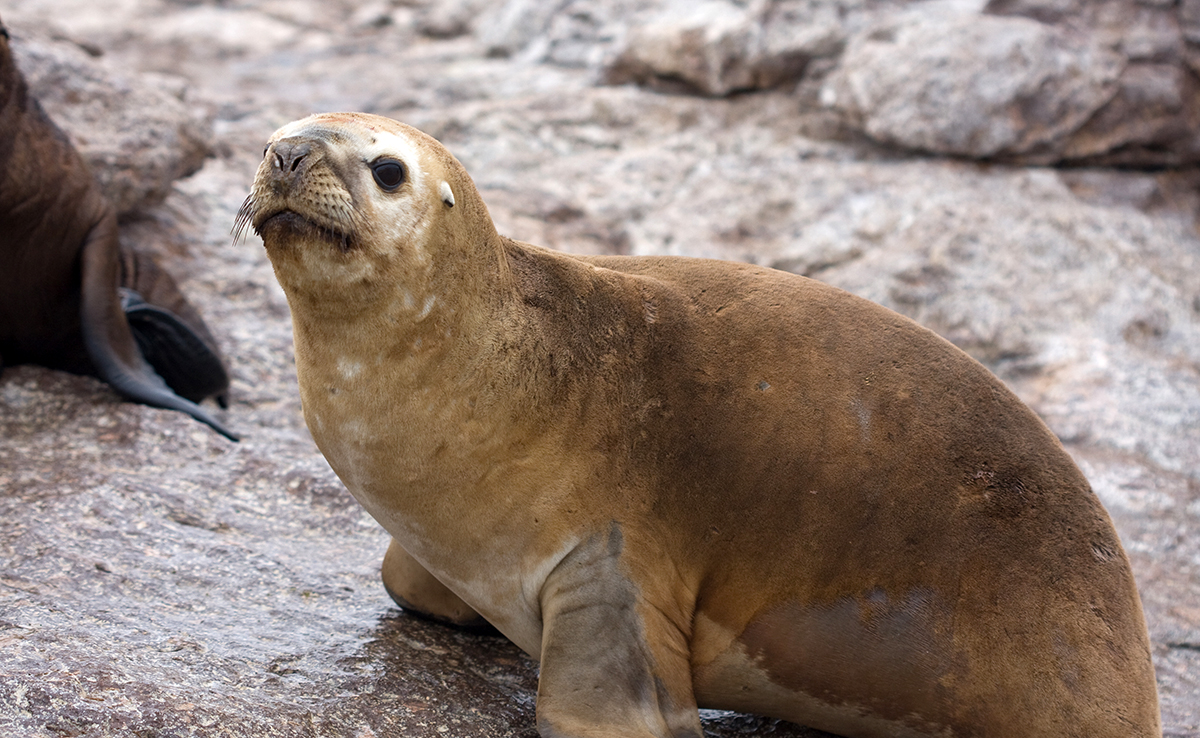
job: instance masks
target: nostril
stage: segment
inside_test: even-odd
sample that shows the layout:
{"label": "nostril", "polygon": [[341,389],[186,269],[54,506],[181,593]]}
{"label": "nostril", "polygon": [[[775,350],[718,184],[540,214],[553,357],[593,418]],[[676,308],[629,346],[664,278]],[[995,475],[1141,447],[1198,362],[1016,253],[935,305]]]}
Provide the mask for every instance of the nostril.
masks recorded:
{"label": "nostril", "polygon": [[273,167],[280,172],[297,172],[313,149],[311,143],[303,140],[297,141],[282,140],[276,143],[273,148]]}

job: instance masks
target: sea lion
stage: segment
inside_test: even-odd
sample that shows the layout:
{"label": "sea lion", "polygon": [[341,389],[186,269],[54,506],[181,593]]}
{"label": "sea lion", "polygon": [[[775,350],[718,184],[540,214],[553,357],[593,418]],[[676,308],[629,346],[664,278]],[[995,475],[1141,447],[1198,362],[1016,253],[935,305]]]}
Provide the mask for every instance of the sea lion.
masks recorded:
{"label": "sea lion", "polygon": [[31,94],[14,61],[7,31],[0,23],[0,235],[0,366],[29,363],[100,377],[127,398],[149,405],[183,411],[234,441],[238,438],[196,402],[214,395],[223,408],[230,379],[210,332],[170,278],[146,253],[121,248],[116,215],[79,154]]}
{"label": "sea lion", "polygon": [[537,725],[542,736],[703,736],[696,706],[760,713],[847,736],[1150,737],[1161,730],[1147,630],[1128,560],[1105,510],[1053,433],[990,372],[945,340],[890,310],[811,279],[747,264],[672,257],[576,257],[500,237],[468,173],[435,139],[384,117],[338,112],[287,124],[272,136],[234,232],[251,225],[261,238],[292,309],[297,371],[305,419],[319,448],[351,493],[393,536],[386,584],[412,607],[457,623],[479,614],[540,662]]}

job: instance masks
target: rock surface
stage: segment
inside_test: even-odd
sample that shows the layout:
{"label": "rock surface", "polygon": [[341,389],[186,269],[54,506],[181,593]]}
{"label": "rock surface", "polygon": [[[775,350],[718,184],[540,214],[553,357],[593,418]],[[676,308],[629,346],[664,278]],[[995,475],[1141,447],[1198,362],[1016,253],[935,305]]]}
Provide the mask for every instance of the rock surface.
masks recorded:
{"label": "rock surface", "polygon": [[[89,0],[9,0],[1,14],[19,40],[52,46],[73,59],[101,65],[114,90],[46,106],[78,141],[107,136],[153,105],[122,97],[121,89],[168,87],[188,120],[212,120],[212,158],[123,228],[129,243],[158,251],[217,335],[233,369],[232,405],[224,417],[246,440],[233,446],[181,415],[125,403],[101,383],[29,366],[5,370],[0,386],[0,735],[532,736],[536,665],[502,640],[460,634],[416,620],[393,606],[376,578],[387,535],[353,502],[316,451],[299,416],[287,307],[257,239],[232,244],[229,231],[270,132],[287,121],[321,110],[354,109],[393,115],[440,137],[472,172],[503,234],[573,252],[686,254],[748,260],[821,278],[908,314],[961,345],[1004,378],[1058,432],[1108,507],[1134,564],[1153,641],[1166,736],[1200,736],[1200,246],[1195,175],[1188,169],[1123,170],[1099,165],[1187,162],[1200,11],[1197,3],[1030,1],[933,3],[803,0],[727,3],[716,17],[737,18],[745,44],[721,45],[722,34],[697,35],[698,59],[737,59],[728,72],[666,56],[628,84],[611,84],[619,60],[681,36],[633,32],[652,18],[661,30],[695,25],[664,0],[472,0],[354,3],[347,0],[244,0],[215,4],[128,0],[99,9]],[[709,735],[812,736],[808,729],[752,717],[708,714]],[[1026,50],[1041,62],[994,77],[993,48]],[[98,158],[101,177],[154,168]],[[1062,159],[1091,163],[1071,170],[1021,164]],[[770,58],[792,59],[786,75],[761,72]],[[987,144],[986,153],[945,149],[954,140]],[[966,66],[929,61],[949,48]],[[821,29],[821,44],[783,29]],[[1005,166],[971,163],[976,155],[1009,160]],[[923,106],[940,100],[956,124]],[[866,104],[841,94],[861,83]],[[973,89],[968,79],[994,79],[989,89]],[[146,137],[167,151],[187,145]],[[95,60],[62,44],[102,52]],[[909,121],[873,129],[867,120]]]}
{"label": "rock surface", "polygon": [[706,0],[698,4],[679,2],[666,8],[646,22],[632,27],[625,47],[606,71],[606,81],[612,85],[631,81],[669,89],[673,83],[712,96],[722,96],[737,92],[774,87],[799,80],[811,59],[831,56],[841,50],[844,40],[840,25],[807,17],[803,23],[788,23],[782,13],[772,14],[764,3],[754,3],[748,8],[723,0]]}
{"label": "rock surface", "polygon": [[853,40],[825,92],[825,100],[853,119],[869,137],[888,145],[976,158],[1026,154],[1046,147],[1076,131],[1116,94],[1118,77],[1123,70],[1124,58],[1090,38],[1074,38],[1064,31],[1028,18],[987,16],[970,13],[931,16],[917,9],[892,23],[882,24]]}
{"label": "rock surface", "polygon": [[31,89],[49,115],[71,134],[73,143],[91,167],[106,195],[122,216],[159,205],[167,197],[174,181],[197,171],[211,152],[211,117],[202,109],[187,105],[188,80],[163,73],[131,76],[108,70],[101,62],[90,58],[84,47],[65,41],[36,36],[17,29],[14,46],[15,57]]}

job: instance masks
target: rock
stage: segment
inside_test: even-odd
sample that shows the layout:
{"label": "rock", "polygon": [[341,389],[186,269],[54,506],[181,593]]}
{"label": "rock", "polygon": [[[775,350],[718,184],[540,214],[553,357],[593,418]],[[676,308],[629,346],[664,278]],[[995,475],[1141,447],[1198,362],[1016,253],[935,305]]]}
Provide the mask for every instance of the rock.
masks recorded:
{"label": "rock", "polygon": [[565,3],[561,0],[546,2],[542,0],[507,0],[507,2],[494,6],[490,11],[485,11],[477,28],[477,35],[490,56],[508,56],[527,47],[534,39],[542,36],[552,17],[559,13]]}
{"label": "rock", "polygon": [[473,30],[477,16],[488,4],[487,0],[446,0],[442,2],[433,2],[422,7],[416,18],[416,28],[422,34],[433,38],[444,39],[455,38],[469,33]]}
{"label": "rock", "polygon": [[22,31],[16,34],[15,57],[33,92],[53,120],[66,131],[92,169],[105,194],[121,215],[150,208],[164,201],[173,182],[198,170],[212,150],[211,115],[187,99],[188,83],[184,79],[160,74],[124,75],[112,73],[73,43],[29,36]]}
{"label": "rock", "polygon": [[1067,137],[1082,126],[1116,94],[1124,58],[1087,38],[1082,39],[1032,19],[965,14],[943,15],[911,13],[853,37],[822,95],[825,104],[834,107],[872,138],[887,145],[941,154],[979,158],[1030,156],[1053,159]]}
{"label": "rock", "polygon": [[1180,23],[1184,36],[1189,42],[1196,43],[1200,43],[1200,0],[1179,0]]}
{"label": "rock", "polygon": [[1138,2],[1131,0],[1108,0],[1092,3],[1060,3],[1051,13],[1046,3],[1006,0],[992,0],[986,12],[1033,17],[1055,23],[1058,27],[1086,35],[1123,55],[1129,63],[1119,77],[1117,94],[1080,128],[1053,147],[1053,159],[1134,167],[1180,166],[1200,161],[1200,86],[1196,80],[1197,51],[1194,45],[1200,38],[1190,30],[1199,16],[1190,3]]}
{"label": "rock", "polygon": [[1193,74],[1184,66],[1172,64],[1131,63],[1118,79],[1118,92],[1108,103],[1064,142],[1060,156],[1068,160],[1101,160],[1106,163],[1141,167],[1154,166],[1176,166],[1200,160],[1200,94],[1200,88]]}
{"label": "rock", "polygon": [[799,79],[810,59],[837,53],[843,40],[840,27],[834,22],[794,23],[785,11],[770,16],[763,3],[752,3],[746,7],[724,0],[706,0],[698,4],[671,5],[657,17],[630,30],[626,44],[605,71],[605,81],[615,84],[632,81],[650,85],[679,84],[705,95],[722,96],[741,91],[768,88]]}

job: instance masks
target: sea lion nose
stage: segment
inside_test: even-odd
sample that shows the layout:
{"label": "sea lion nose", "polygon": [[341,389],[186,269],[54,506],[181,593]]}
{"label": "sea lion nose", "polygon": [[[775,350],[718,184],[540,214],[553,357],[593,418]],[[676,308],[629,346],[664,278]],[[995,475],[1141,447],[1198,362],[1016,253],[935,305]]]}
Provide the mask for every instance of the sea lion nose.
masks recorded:
{"label": "sea lion nose", "polygon": [[304,139],[282,139],[274,144],[268,156],[274,156],[273,165],[278,173],[286,176],[296,172],[307,157],[311,154],[313,149],[312,142]]}

